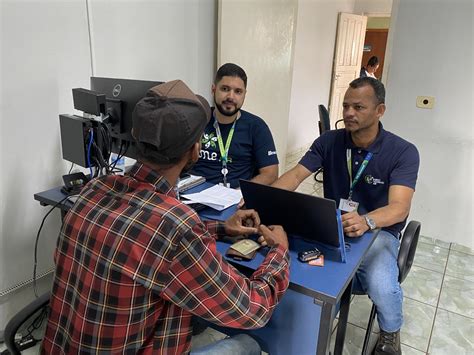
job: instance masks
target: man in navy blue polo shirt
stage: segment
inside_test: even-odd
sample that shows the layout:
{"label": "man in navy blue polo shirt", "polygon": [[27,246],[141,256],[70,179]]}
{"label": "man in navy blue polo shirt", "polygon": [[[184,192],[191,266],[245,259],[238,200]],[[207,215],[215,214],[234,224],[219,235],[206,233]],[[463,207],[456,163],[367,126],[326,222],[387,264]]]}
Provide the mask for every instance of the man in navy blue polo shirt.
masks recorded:
{"label": "man in navy blue polo shirt", "polygon": [[265,184],[272,184],[278,178],[278,160],[274,142],[269,128],[261,118],[241,109],[245,99],[247,83],[247,77],[245,71],[237,65],[232,63],[228,63],[221,66],[217,72],[212,89],[215,106],[213,110],[213,116],[206,127],[201,141],[202,145],[199,158],[192,170],[193,174],[204,176],[206,180],[215,184],[220,183],[233,188],[239,187],[239,179],[246,179]]}
{"label": "man in navy blue polo shirt", "polygon": [[343,100],[343,114],[345,129],[328,131],[315,140],[310,149],[296,166],[277,180],[272,186],[293,190],[314,171],[323,166],[324,178],[324,194],[326,198],[334,199],[343,212],[342,221],[345,235],[349,237],[359,237],[367,231],[377,228],[381,230],[360,267],[354,280],[354,287],[367,293],[377,307],[377,315],[381,331],[374,354],[401,354],[400,343],[400,330],[403,320],[402,307],[403,295],[398,279],[398,268],[397,261],[400,233],[406,222],[415,188],[419,164],[419,153],[414,145],[385,130],[379,121],[385,111],[385,88],[381,82],[368,76],[351,82]]}

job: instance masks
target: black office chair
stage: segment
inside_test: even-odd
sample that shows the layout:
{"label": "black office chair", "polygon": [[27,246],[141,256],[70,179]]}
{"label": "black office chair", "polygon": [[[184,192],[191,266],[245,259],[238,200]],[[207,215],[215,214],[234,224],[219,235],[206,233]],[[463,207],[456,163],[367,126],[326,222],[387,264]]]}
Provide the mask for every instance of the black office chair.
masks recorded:
{"label": "black office chair", "polygon": [[[320,135],[321,135],[325,132],[331,129],[330,126],[330,120],[329,113],[327,109],[324,105],[320,104],[319,106],[318,104],[319,120],[318,124]],[[314,177],[315,181],[320,182],[318,183],[323,183],[323,180],[319,178],[319,175],[322,174],[323,170],[322,168],[319,168],[315,173]]]}
{"label": "black office chair", "polygon": [[[15,342],[15,337],[19,329],[30,320],[31,320],[33,316],[43,309],[47,309],[49,303],[50,297],[50,292],[46,292],[46,293],[37,298],[26,306],[11,319],[7,324],[4,333],[5,344],[11,355],[20,355],[22,348]],[[26,348],[30,346],[25,346]]]}
{"label": "black office chair", "polygon": [[324,105],[320,104],[319,106],[318,104],[319,118],[319,123],[318,121],[320,135],[325,132],[325,131],[330,130],[330,120],[329,113],[327,109]]}
{"label": "black office chair", "polygon": [[345,127],[340,125],[342,122],[343,124],[344,119],[339,119],[341,120],[337,120],[335,123],[335,128],[338,129],[343,128]]}
{"label": "black office chair", "polygon": [[[400,244],[398,257],[399,281],[401,283],[405,280],[412,266],[416,250],[421,228],[421,223],[417,221],[410,221],[404,231]],[[362,355],[366,355],[368,351],[369,341],[371,334],[376,314],[376,308],[373,303],[370,315],[362,350]]]}

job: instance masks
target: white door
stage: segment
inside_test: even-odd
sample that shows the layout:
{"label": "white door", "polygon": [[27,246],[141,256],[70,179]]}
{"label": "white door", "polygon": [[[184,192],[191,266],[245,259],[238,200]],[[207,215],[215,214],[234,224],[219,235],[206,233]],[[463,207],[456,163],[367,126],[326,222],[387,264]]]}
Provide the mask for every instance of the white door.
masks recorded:
{"label": "white door", "polygon": [[367,16],[362,16],[344,13],[339,13],[335,52],[333,66],[333,70],[329,108],[331,127],[334,128],[337,120],[342,119],[342,102],[346,91],[351,81],[359,76],[361,65],[365,35],[367,20]]}

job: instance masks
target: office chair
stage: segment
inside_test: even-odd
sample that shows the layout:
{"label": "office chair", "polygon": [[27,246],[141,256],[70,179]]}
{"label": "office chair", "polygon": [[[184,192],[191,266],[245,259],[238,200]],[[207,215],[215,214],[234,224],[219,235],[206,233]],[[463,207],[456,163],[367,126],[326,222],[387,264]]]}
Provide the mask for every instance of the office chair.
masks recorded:
{"label": "office chair", "polygon": [[[26,306],[11,319],[7,324],[4,332],[4,336],[5,344],[11,355],[20,355],[22,349],[15,341],[15,336],[19,329],[31,318],[39,311],[47,307],[49,303],[50,296],[50,292],[46,292],[46,293],[37,298]],[[30,346],[32,346],[37,343],[35,341],[34,344]],[[24,348],[30,347],[29,345]]]}
{"label": "office chair", "polygon": [[[410,221],[404,231],[400,244],[398,258],[399,278],[398,278],[400,285],[405,280],[412,266],[416,250],[421,228],[421,223],[417,221]],[[366,355],[368,352],[369,341],[373,326],[376,314],[376,308],[373,303],[370,315],[362,350],[362,355]]]}
{"label": "office chair", "polygon": [[344,128],[344,126],[340,127],[339,127],[341,122],[342,124],[344,120],[345,119],[339,119],[341,120],[337,120],[335,123],[335,128],[337,129]]}
{"label": "office chair", "polygon": [[[318,124],[320,135],[321,135],[325,132],[331,129],[330,126],[330,120],[329,113],[327,109],[324,105],[320,104],[319,106],[318,104],[319,120]],[[319,175],[323,172],[323,168],[319,168],[315,173],[314,177],[315,181],[320,182],[318,183],[323,183],[323,180],[319,178]]]}
{"label": "office chair", "polygon": [[330,120],[329,113],[327,109],[324,105],[320,104],[319,106],[318,104],[319,117],[319,121],[318,123],[320,135],[325,132],[325,131],[330,130]]}
{"label": "office chair", "polygon": [[[320,104],[318,107],[319,117],[319,121],[318,123],[320,135],[327,131],[331,129],[330,124],[330,118],[329,113],[327,109],[324,105]],[[323,168],[319,168],[315,173],[314,177],[315,181],[320,182],[318,183],[323,183],[323,180],[319,178],[319,175],[323,173]],[[341,120],[336,121],[335,126],[336,129],[338,129],[338,124],[343,121],[343,119],[339,119]]]}

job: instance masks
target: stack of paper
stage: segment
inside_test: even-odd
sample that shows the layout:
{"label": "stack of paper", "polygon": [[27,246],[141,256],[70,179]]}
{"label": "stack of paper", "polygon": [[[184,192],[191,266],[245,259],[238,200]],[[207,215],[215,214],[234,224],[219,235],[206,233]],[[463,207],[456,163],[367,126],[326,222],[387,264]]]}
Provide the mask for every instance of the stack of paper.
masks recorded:
{"label": "stack of paper", "polygon": [[190,174],[188,177],[179,180],[177,184],[177,187],[179,192],[183,192],[204,182],[205,182],[205,178],[201,176],[193,175]]}
{"label": "stack of paper", "polygon": [[187,203],[198,203],[206,205],[210,207],[219,211],[227,208],[231,206],[239,203],[242,197],[241,191],[233,189],[218,185],[215,185],[198,193],[188,194],[182,195],[181,197],[185,198],[189,201],[182,200],[182,202]]}

